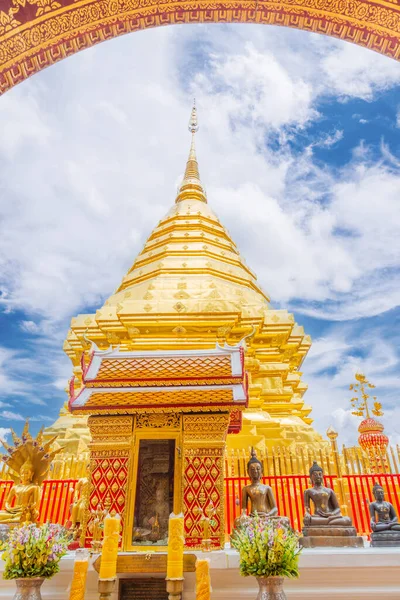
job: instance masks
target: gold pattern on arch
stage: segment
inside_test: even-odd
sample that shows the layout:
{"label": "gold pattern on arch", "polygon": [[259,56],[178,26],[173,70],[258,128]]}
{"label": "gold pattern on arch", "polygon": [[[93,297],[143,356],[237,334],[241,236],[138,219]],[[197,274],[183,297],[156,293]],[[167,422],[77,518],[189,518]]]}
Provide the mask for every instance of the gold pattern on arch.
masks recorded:
{"label": "gold pattern on arch", "polygon": [[0,11],[0,92],[3,93],[38,71],[97,43],[131,32],[163,25],[189,23],[243,23],[274,24],[323,34],[342,39],[374,50],[392,58],[400,59],[400,7],[397,2],[378,0],[227,0],[211,3],[207,0],[167,0],[163,2],[150,0],[2,0]]}

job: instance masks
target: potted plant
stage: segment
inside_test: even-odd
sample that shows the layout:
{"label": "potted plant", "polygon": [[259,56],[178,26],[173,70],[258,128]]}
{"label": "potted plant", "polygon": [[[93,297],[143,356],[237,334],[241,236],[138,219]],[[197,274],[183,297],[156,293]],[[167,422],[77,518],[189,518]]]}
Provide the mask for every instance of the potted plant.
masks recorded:
{"label": "potted plant", "polygon": [[44,580],[51,577],[59,571],[59,562],[62,556],[66,554],[68,544],[70,540],[64,528],[60,525],[46,524],[39,526],[31,523],[11,529],[8,539],[1,547],[2,553],[1,557],[5,562],[3,579],[16,579],[17,591],[14,600],[41,600],[40,588]]}
{"label": "potted plant", "polygon": [[240,573],[244,576],[256,576],[259,586],[259,593],[256,600],[285,600],[286,596],[283,590],[284,577],[298,578],[298,561],[301,550],[298,543],[299,537],[287,523],[287,519],[273,518],[265,519],[256,515],[248,520],[245,525],[236,529],[231,539],[231,545],[238,550],[240,557]]}

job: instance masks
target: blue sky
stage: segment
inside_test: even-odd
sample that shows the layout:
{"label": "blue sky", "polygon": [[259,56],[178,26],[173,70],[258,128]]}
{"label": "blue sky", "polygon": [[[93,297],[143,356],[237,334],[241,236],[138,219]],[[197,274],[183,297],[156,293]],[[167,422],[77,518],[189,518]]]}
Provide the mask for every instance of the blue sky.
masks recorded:
{"label": "blue sky", "polygon": [[359,368],[377,385],[376,393],[385,407],[385,427],[394,442],[400,442],[398,395],[399,386],[400,144],[400,64],[362,48],[316,35],[277,27],[215,25],[170,27],[138,33],[108,42],[70,58],[28,80],[0,98],[0,416],[0,435],[6,435],[9,427],[20,428],[25,417],[30,415],[34,429],[55,419],[66,397],[64,390],[72,369],[61,348],[71,317],[80,312],[93,312],[116,288],[155,224],[170,208],[184,168],[189,144],[187,124],[192,98],[196,96],[201,127],[198,136],[198,158],[209,201],[277,307],[288,308],[313,339],[313,346],[303,366],[303,376],[309,387],[305,400],[312,405],[316,428],[323,434],[330,423],[339,429],[342,443],[355,443],[358,420],[350,415],[348,386]]}

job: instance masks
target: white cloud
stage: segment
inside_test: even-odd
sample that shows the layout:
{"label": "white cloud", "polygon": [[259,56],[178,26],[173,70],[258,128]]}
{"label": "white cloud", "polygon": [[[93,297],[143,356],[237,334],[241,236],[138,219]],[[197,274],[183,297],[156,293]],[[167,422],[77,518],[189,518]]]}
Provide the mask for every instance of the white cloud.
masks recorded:
{"label": "white cloud", "polygon": [[[286,142],[308,122],[319,119],[316,102],[321,95],[344,94],[369,98],[375,87],[384,88],[396,83],[397,64],[368,51],[331,40],[273,30],[242,28],[184,28],[177,34],[173,28],[120,39],[74,57],[5,95],[0,124],[12,129],[17,116],[14,101],[33,124],[4,146],[3,195],[9,201],[1,203],[0,269],[6,294],[1,302],[10,309],[19,307],[46,320],[26,319],[20,326],[34,334],[49,321],[62,321],[87,306],[97,306],[113,290],[137,254],[148,233],[173,202],[175,183],[183,169],[189,140],[185,127],[192,93],[198,98],[201,127],[198,137],[199,164],[209,193],[209,200],[240,246],[249,265],[259,274],[261,285],[271,293],[273,302],[280,304],[300,298],[304,313],[343,319],[378,313],[399,304],[398,290],[384,272],[398,261],[399,250],[396,196],[400,176],[381,165],[368,164],[368,147],[360,145],[349,168],[335,175],[315,163],[311,144],[301,156],[294,155]],[[342,129],[315,140],[314,146],[331,147],[343,137]],[[263,147],[264,141],[277,133],[281,146],[273,151]],[[62,78],[65,91],[62,107],[55,91]],[[9,145],[18,148],[18,164],[5,152]],[[357,238],[336,235],[339,227],[356,233]],[[132,53],[148,57],[146,63],[131,62]],[[194,47],[205,55],[195,62],[190,58]],[[353,89],[348,83],[360,76],[363,84]],[[31,136],[41,141],[32,153]],[[309,305],[311,300],[333,305]],[[386,298],[379,296],[383,285]]]}
{"label": "white cloud", "polygon": [[25,320],[21,321],[20,326],[21,330],[27,333],[33,334],[37,334],[40,333],[40,328],[36,322],[28,320]]}
{"label": "white cloud", "polygon": [[8,428],[0,427],[0,440],[5,441],[6,441],[7,437],[10,433],[10,429]]}
{"label": "white cloud", "polygon": [[397,412],[397,392],[400,383],[399,376],[400,355],[397,336],[389,340],[385,328],[372,325],[363,329],[359,323],[332,325],[324,337],[314,340],[309,354],[302,367],[304,379],[309,385],[306,397],[307,403],[313,406],[312,418],[314,418],[317,430],[324,433],[331,424],[340,432],[340,442],[350,446],[357,442],[360,419],[351,414],[350,400],[352,393],[349,389],[349,384],[353,382],[356,371],[365,373],[370,381],[376,385],[374,392],[383,405],[385,414],[380,420],[384,423],[386,433],[396,440],[400,435],[400,420],[393,417]]}
{"label": "white cloud", "polygon": [[374,91],[387,89],[400,82],[400,72],[396,61],[390,60],[380,54],[368,51],[356,45],[344,43],[336,46],[321,59],[322,71],[328,85],[332,92],[344,97],[352,97],[372,100]]}
{"label": "white cloud", "polygon": [[0,414],[1,417],[7,420],[20,421],[21,421],[25,420],[23,416],[20,414],[10,411],[2,411]]}
{"label": "white cloud", "polygon": [[[196,95],[201,126],[197,145],[202,178],[208,190],[209,201],[241,249],[242,254],[276,304],[289,307],[292,301],[303,313],[342,321],[377,314],[400,304],[395,274],[400,254],[398,196],[400,181],[395,159],[382,145],[382,162],[373,162],[368,144],[359,142],[347,168],[334,170],[317,162],[314,148],[329,149],[346,137],[347,130],[337,129],[305,143],[302,153],[294,152],[290,142],[310,124],[320,123],[318,100],[373,99],[375,92],[400,84],[398,64],[372,52],[320,36],[278,28],[252,27],[187,26],[144,31],[85,51],[41,73],[0,98],[0,182],[0,305],[7,310],[23,309],[27,314],[19,328],[38,341],[34,352],[14,353],[0,349],[0,392],[19,395],[15,410],[22,411],[22,398],[43,405],[42,393],[33,393],[29,378],[50,376],[50,383],[42,388],[47,403],[53,391],[64,389],[72,368],[60,349],[69,318],[77,312],[96,308],[115,289],[154,226],[173,203],[176,184],[182,175],[189,145],[186,127],[192,95]],[[333,409],[328,416],[339,422],[346,408],[344,386],[359,361],[345,332],[317,341],[306,364],[309,387],[306,402],[314,405],[319,430],[329,425],[324,409],[324,397]],[[372,347],[371,366],[380,363],[382,353],[387,357],[381,383],[394,381],[388,348]],[[338,366],[334,380],[322,371]]]}

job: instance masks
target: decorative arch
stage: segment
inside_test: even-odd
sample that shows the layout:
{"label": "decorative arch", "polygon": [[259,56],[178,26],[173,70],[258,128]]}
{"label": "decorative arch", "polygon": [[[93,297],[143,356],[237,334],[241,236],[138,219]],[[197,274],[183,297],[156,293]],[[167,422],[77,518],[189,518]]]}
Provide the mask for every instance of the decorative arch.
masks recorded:
{"label": "decorative arch", "polygon": [[204,0],[0,0],[0,93],[4,92],[33,74],[81,50],[123,34],[161,25],[189,23],[246,23],[273,24],[315,32],[346,40],[374,50],[392,58],[400,59],[400,4],[390,0],[221,0],[214,2]]}

